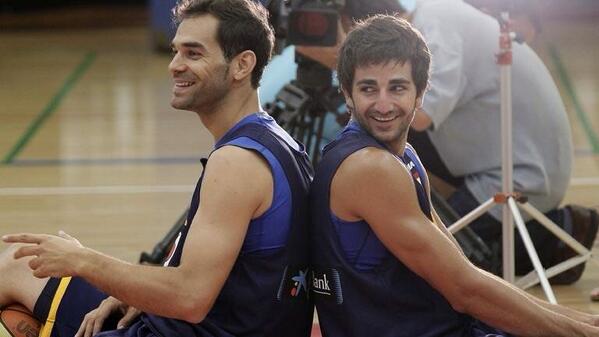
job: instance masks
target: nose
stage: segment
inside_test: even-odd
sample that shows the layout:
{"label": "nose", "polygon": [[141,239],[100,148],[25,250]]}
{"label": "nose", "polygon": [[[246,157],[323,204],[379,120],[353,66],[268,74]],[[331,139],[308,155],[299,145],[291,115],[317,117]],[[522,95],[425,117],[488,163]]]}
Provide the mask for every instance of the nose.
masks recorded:
{"label": "nose", "polygon": [[175,53],[170,63],[169,64],[168,68],[172,75],[173,74],[174,74],[182,72],[185,70],[185,64],[181,59],[178,52],[176,53]]}
{"label": "nose", "polygon": [[392,112],[394,109],[394,104],[392,98],[389,94],[384,91],[381,91],[374,104],[374,108],[380,113],[386,114]]}

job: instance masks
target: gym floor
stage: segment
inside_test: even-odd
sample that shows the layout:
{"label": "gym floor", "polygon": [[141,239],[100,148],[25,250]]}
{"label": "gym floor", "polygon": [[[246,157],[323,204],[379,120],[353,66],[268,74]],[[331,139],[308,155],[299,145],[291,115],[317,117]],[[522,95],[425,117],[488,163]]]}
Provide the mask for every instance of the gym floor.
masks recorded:
{"label": "gym floor", "polygon": [[[186,208],[201,168],[199,158],[209,154],[213,141],[194,113],[174,110],[169,106],[171,83],[167,68],[171,56],[154,52],[149,38],[150,32],[143,17],[129,13],[133,16],[128,25],[76,28],[70,27],[42,29],[21,26],[0,31],[0,200],[0,233],[25,232],[56,232],[61,229],[78,238],[85,245],[127,261],[137,261],[140,251],[150,251]],[[575,144],[575,162],[571,185],[564,202],[599,207],[599,101],[597,94],[599,90],[599,26],[594,18],[575,20],[555,20],[544,22],[544,32],[533,45],[545,62],[559,86],[568,111]],[[599,313],[599,305],[588,301],[589,290],[599,285],[599,263],[589,262],[581,280],[573,285],[554,287],[559,303],[586,311]],[[532,288],[530,292],[543,297],[541,288]],[[44,16],[36,16],[29,22],[44,22]]]}

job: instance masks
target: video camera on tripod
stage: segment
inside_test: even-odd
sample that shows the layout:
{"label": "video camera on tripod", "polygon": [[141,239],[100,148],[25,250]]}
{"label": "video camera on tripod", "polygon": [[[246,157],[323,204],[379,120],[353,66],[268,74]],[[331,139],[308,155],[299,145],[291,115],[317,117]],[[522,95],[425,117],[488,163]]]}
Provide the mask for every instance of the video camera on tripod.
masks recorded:
{"label": "video camera on tripod", "polygon": [[335,45],[337,41],[337,32],[339,17],[339,11],[345,7],[345,0],[262,0],[263,5],[267,8],[270,14],[270,21],[275,31],[275,36],[277,40],[277,47],[284,47],[288,45],[331,46]]}
{"label": "video camera on tripod", "polygon": [[[295,59],[297,66],[296,79],[287,84],[278,92],[274,101],[265,103],[265,108],[271,116],[294,137],[305,144],[314,164],[318,161],[320,148],[324,126],[324,119],[327,113],[335,114],[338,119],[342,119],[337,109],[343,104],[343,97],[333,82],[332,70],[321,64],[296,52]],[[270,19],[275,31],[276,43],[275,50],[279,53],[286,47],[290,45],[313,46],[336,46],[340,16],[340,12],[345,6],[345,0],[268,0],[262,2],[270,12]],[[344,124],[348,118],[339,122]]]}

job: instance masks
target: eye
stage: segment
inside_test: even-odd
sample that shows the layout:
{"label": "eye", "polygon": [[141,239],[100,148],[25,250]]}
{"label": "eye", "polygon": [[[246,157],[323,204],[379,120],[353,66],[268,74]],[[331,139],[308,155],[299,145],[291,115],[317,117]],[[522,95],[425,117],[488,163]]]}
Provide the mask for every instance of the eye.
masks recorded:
{"label": "eye", "polygon": [[406,88],[404,85],[394,85],[390,87],[390,90],[393,92],[400,93],[407,89]]}
{"label": "eye", "polygon": [[187,57],[191,58],[192,59],[196,59],[200,57],[201,55],[202,54],[194,50],[188,50],[186,53]]}
{"label": "eye", "polygon": [[366,94],[375,92],[376,90],[377,89],[373,86],[361,86],[360,88],[359,86],[359,91]]}

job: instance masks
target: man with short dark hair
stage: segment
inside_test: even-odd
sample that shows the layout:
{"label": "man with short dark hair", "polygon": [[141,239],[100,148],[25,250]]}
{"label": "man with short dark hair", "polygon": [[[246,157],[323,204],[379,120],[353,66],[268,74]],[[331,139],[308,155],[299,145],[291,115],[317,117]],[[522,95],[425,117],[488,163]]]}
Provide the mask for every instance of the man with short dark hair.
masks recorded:
{"label": "man with short dark hair", "polygon": [[[257,89],[263,69],[270,57],[273,44],[273,34],[264,9],[250,0],[185,0],[174,10],[180,26],[172,43],[174,55],[169,67],[174,83],[171,105],[176,108],[196,112],[216,142],[193,196],[187,221],[163,267],[134,265],[108,257],[83,246],[75,239],[63,233],[58,236],[26,234],[4,235],[4,242],[20,243],[4,251],[0,259],[0,306],[15,302],[22,303],[46,324],[42,336],[93,336],[103,329],[121,328],[101,336],[206,336],[305,337],[310,335],[313,308],[307,296],[306,277],[308,264],[307,235],[308,226],[307,196],[312,170],[302,145],[297,143],[269,116],[260,109]],[[109,324],[111,314],[120,312],[125,316]]]}
{"label": "man with short dark hair", "polygon": [[407,142],[407,135],[416,110],[420,107],[428,79],[430,56],[425,40],[407,21],[391,16],[378,15],[358,23],[341,46],[337,68],[339,80],[352,119],[336,140],[326,146],[310,191],[312,219],[313,290],[321,328],[325,337],[380,336],[528,336],[599,336],[594,316],[541,301],[495,276],[476,267],[467,260],[431,206],[428,177],[415,151]]}

